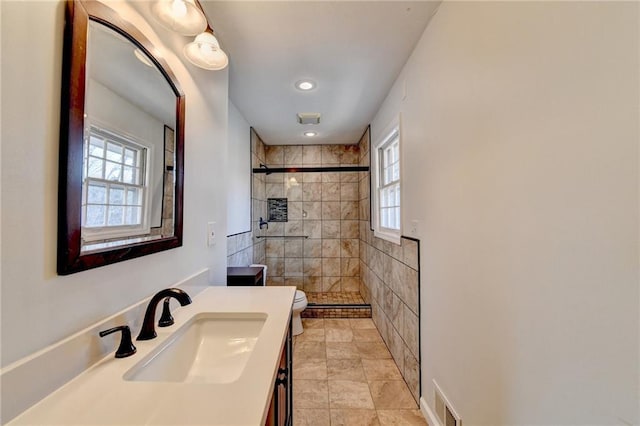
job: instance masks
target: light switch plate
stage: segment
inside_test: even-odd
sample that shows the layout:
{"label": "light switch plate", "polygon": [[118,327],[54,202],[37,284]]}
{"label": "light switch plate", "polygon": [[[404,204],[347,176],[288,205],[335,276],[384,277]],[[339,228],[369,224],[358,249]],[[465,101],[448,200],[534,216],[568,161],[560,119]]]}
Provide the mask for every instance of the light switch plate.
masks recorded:
{"label": "light switch plate", "polygon": [[210,247],[216,244],[216,231],[215,226],[216,222],[208,222],[207,227],[207,245]]}

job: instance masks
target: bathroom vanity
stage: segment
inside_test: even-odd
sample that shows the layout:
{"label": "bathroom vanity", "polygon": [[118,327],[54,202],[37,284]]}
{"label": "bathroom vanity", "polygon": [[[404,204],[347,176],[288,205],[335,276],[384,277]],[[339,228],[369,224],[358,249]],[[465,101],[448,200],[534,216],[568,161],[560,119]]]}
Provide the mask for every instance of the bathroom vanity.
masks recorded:
{"label": "bathroom vanity", "polygon": [[295,287],[209,287],[193,298],[192,304],[174,310],[175,323],[172,327],[156,328],[157,338],[146,341],[135,341],[137,354],[117,360],[112,353],[11,421],[10,425],[34,425],[138,424],[157,425],[288,425],[291,421],[292,406],[291,369],[291,311]]}

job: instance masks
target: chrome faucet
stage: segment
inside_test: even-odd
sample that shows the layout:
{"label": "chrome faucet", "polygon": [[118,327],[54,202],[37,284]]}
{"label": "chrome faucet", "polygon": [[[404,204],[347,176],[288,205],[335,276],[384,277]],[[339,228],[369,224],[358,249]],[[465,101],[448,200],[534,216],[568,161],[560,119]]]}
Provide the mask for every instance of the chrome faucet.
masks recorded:
{"label": "chrome faucet", "polygon": [[188,294],[181,289],[173,288],[169,288],[161,291],[154,295],[148,305],[145,314],[141,330],[136,340],[150,340],[156,337],[157,335],[155,331],[155,315],[157,306],[162,299],[166,298],[173,297],[183,306],[190,304],[192,301]]}

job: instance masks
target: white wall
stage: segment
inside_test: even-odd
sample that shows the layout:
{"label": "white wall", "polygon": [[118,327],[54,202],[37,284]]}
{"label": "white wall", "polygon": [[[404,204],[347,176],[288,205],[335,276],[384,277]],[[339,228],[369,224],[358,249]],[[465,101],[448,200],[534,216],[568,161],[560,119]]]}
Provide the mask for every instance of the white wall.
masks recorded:
{"label": "white wall", "polygon": [[227,158],[228,184],[227,203],[228,220],[226,236],[249,231],[251,227],[251,179],[252,175],[251,168],[251,157],[250,126],[239,110],[229,101],[229,140]]}
{"label": "white wall", "polygon": [[[180,56],[175,55],[189,39],[169,33],[143,18],[149,12],[150,2],[110,2],[111,6],[139,28],[153,42],[172,68],[186,96],[184,223],[184,243],[183,247],[64,277],[56,275],[56,238],[57,190],[61,78],[61,63],[64,11],[64,1],[42,1],[38,2],[2,2],[1,25],[2,55],[2,212],[2,253],[1,266],[2,290],[1,323],[2,365],[6,365],[122,309],[204,268],[211,268],[211,283],[224,283],[226,274],[226,241],[221,237],[211,249],[206,244],[206,222],[216,220],[219,231],[226,229],[226,194],[226,161],[228,72],[208,72],[183,63]],[[39,36],[33,37],[35,27]]]}
{"label": "white wall", "polygon": [[[443,2],[372,124],[373,141],[392,117],[401,110],[403,130],[403,221],[406,236],[410,220],[420,220],[421,258],[421,328],[423,397],[433,409],[432,379],[436,379],[467,425],[639,424],[638,359],[639,282],[638,131],[639,80],[638,3],[597,2]],[[401,100],[405,81],[407,97]]]}

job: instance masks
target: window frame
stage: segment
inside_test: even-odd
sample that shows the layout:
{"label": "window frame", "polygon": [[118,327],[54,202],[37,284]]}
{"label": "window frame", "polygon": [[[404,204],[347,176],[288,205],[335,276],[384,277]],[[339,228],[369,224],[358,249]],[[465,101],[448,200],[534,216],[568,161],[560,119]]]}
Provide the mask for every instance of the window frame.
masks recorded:
{"label": "window frame", "polygon": [[[139,167],[141,184],[137,185],[127,184],[120,181],[115,181],[90,177],[84,174],[87,165],[83,163],[82,191],[82,224],[86,223],[86,214],[88,202],[88,190],[89,182],[103,182],[108,186],[113,185],[125,187],[125,198],[127,186],[141,188],[141,223],[136,225],[123,225],[90,227],[86,226],[81,226],[82,240],[86,242],[97,242],[117,238],[143,236],[151,234],[149,200],[150,195],[149,186],[150,178],[148,165],[153,157],[153,147],[128,133],[115,129],[111,126],[106,126],[101,121],[86,117],[87,138],[82,149],[87,151],[89,138],[93,134],[92,130],[96,129],[97,133],[113,138],[114,143],[134,149],[139,153],[141,162]],[[108,206],[108,199],[105,205]]]}
{"label": "window frame", "polygon": [[[372,184],[371,198],[372,204],[372,219],[371,224],[375,237],[383,239],[399,245],[401,243],[402,227],[402,207],[403,203],[402,188],[402,133],[401,118],[399,114],[385,127],[380,136],[372,146],[371,150],[372,158],[371,164]],[[396,185],[399,192],[398,217],[399,227],[398,229],[383,227],[381,224],[381,203],[380,196],[382,188]],[[396,138],[398,143],[398,179],[383,185],[382,181],[384,174],[384,166],[382,163],[384,157],[380,152],[390,144],[395,143]]]}

